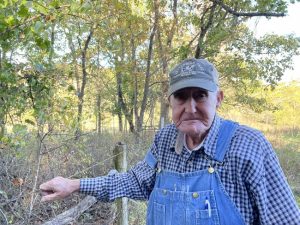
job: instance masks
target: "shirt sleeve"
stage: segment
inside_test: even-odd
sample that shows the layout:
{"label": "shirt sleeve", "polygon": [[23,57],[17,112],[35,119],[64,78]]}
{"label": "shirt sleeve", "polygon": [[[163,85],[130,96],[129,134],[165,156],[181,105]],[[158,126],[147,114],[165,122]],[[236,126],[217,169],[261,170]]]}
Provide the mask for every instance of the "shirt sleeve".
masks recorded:
{"label": "shirt sleeve", "polygon": [[264,165],[261,171],[261,177],[254,190],[254,194],[256,202],[257,207],[259,212],[259,216],[260,224],[284,224],[295,225],[300,224],[300,212],[295,199],[282,170],[280,166],[279,161],[277,157],[270,144],[266,140],[266,142],[262,144],[262,147],[267,154],[264,160]]}
{"label": "shirt sleeve", "polygon": [[[116,198],[125,197],[138,200],[145,200],[149,199],[150,194],[153,188],[155,183],[156,171],[155,165],[149,161],[149,156],[156,158],[157,156],[157,152],[156,141],[154,141],[146,156],[144,160],[138,163],[126,173],[119,173],[115,170],[111,171],[107,176],[103,176],[94,178],[88,178],[80,179],[80,192],[85,194],[95,196],[99,200],[105,202],[110,202],[116,199]],[[155,140],[160,136],[157,133]]]}
{"label": "shirt sleeve", "polygon": [[130,170],[125,173],[119,173],[116,171],[112,171],[106,176],[99,177],[93,178],[88,178],[80,179],[80,192],[86,194],[95,196],[99,200],[105,202],[110,202],[118,198],[122,197],[126,197],[139,200],[143,200],[148,199],[154,184],[155,178],[155,171],[144,161],[140,162]]}

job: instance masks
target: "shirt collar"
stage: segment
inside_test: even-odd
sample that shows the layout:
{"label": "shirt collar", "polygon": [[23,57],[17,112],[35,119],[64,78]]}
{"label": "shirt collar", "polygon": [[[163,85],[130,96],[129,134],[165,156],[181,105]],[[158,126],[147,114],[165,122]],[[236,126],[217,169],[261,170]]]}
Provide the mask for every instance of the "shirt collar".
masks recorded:
{"label": "shirt collar", "polygon": [[[213,158],[215,154],[216,145],[217,141],[217,137],[219,129],[221,122],[221,118],[216,114],[212,124],[207,135],[204,140],[202,146],[206,155],[211,156],[209,157]],[[170,150],[175,151],[176,138],[177,138],[178,131],[174,124],[176,132],[174,132],[170,147]]]}
{"label": "shirt collar", "polygon": [[198,150],[203,146],[204,140],[202,140],[202,141],[199,145],[192,149],[189,149],[186,142],[186,134],[184,134],[184,146],[189,153],[191,153],[193,151],[197,151]]}

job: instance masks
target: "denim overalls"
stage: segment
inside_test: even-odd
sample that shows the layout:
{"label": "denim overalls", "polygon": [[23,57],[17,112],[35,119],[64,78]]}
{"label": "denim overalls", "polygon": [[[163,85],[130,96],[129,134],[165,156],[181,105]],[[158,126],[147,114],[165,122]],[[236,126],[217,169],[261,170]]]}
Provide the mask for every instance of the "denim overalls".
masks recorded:
{"label": "denim overalls", "polygon": [[[147,215],[147,225],[198,225],[202,224],[207,225],[241,225],[245,224],[244,220],[237,208],[224,189],[216,168],[210,167],[206,169],[198,171],[186,173],[180,173],[161,170],[156,166],[157,162],[150,150],[146,156],[146,160],[149,165],[157,170],[155,185],[149,199]],[[218,137],[216,153],[213,159],[222,164],[226,152],[229,148],[230,142],[238,125],[236,123],[226,120],[221,125]]]}

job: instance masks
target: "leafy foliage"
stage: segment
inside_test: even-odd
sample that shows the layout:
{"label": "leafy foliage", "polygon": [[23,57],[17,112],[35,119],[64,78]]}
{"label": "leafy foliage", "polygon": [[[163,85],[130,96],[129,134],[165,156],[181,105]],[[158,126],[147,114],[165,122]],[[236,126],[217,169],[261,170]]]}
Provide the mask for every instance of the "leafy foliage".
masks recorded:
{"label": "leafy foliage", "polygon": [[[132,120],[133,125],[137,126],[138,119],[143,119],[143,111],[150,115],[152,109],[166,92],[166,75],[169,69],[181,59],[194,56],[196,51],[216,64],[221,76],[222,87],[229,91],[230,100],[226,103],[233,105],[247,105],[259,112],[276,107],[268,102],[264,95],[254,93],[263,88],[275,88],[282,77],[285,70],[292,68],[291,60],[293,56],[299,54],[299,40],[293,35],[286,36],[270,35],[257,39],[245,25],[248,17],[235,14],[243,12],[286,13],[288,1],[278,0],[246,1],[223,1],[223,5],[213,1],[170,1],[151,2],[146,1],[40,1],[12,0],[0,2],[0,102],[1,106],[0,113],[1,136],[3,136],[4,128],[17,122],[32,128],[47,125],[52,129],[63,130],[76,129],[80,120],[89,124],[94,122],[101,112],[103,124],[109,124],[113,115],[118,115],[120,119]],[[83,109],[83,119],[78,119],[73,112],[78,111],[80,104]],[[154,35],[152,56],[149,58],[151,31]],[[100,108],[95,107],[100,95],[101,99]],[[117,97],[117,93],[121,93],[122,101]],[[86,45],[90,35],[90,42]]]}

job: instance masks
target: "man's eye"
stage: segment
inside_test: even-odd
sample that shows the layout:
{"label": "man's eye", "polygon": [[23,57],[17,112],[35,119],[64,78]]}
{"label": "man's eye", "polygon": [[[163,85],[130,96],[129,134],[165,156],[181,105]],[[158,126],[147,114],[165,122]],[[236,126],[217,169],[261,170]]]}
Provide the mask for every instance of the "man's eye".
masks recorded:
{"label": "man's eye", "polygon": [[203,92],[195,92],[194,94],[193,92],[193,97],[195,101],[202,101],[206,99],[207,97],[207,93]]}
{"label": "man's eye", "polygon": [[174,93],[174,98],[179,101],[183,101],[187,100],[189,96],[185,93],[183,92],[177,92],[179,93]]}

